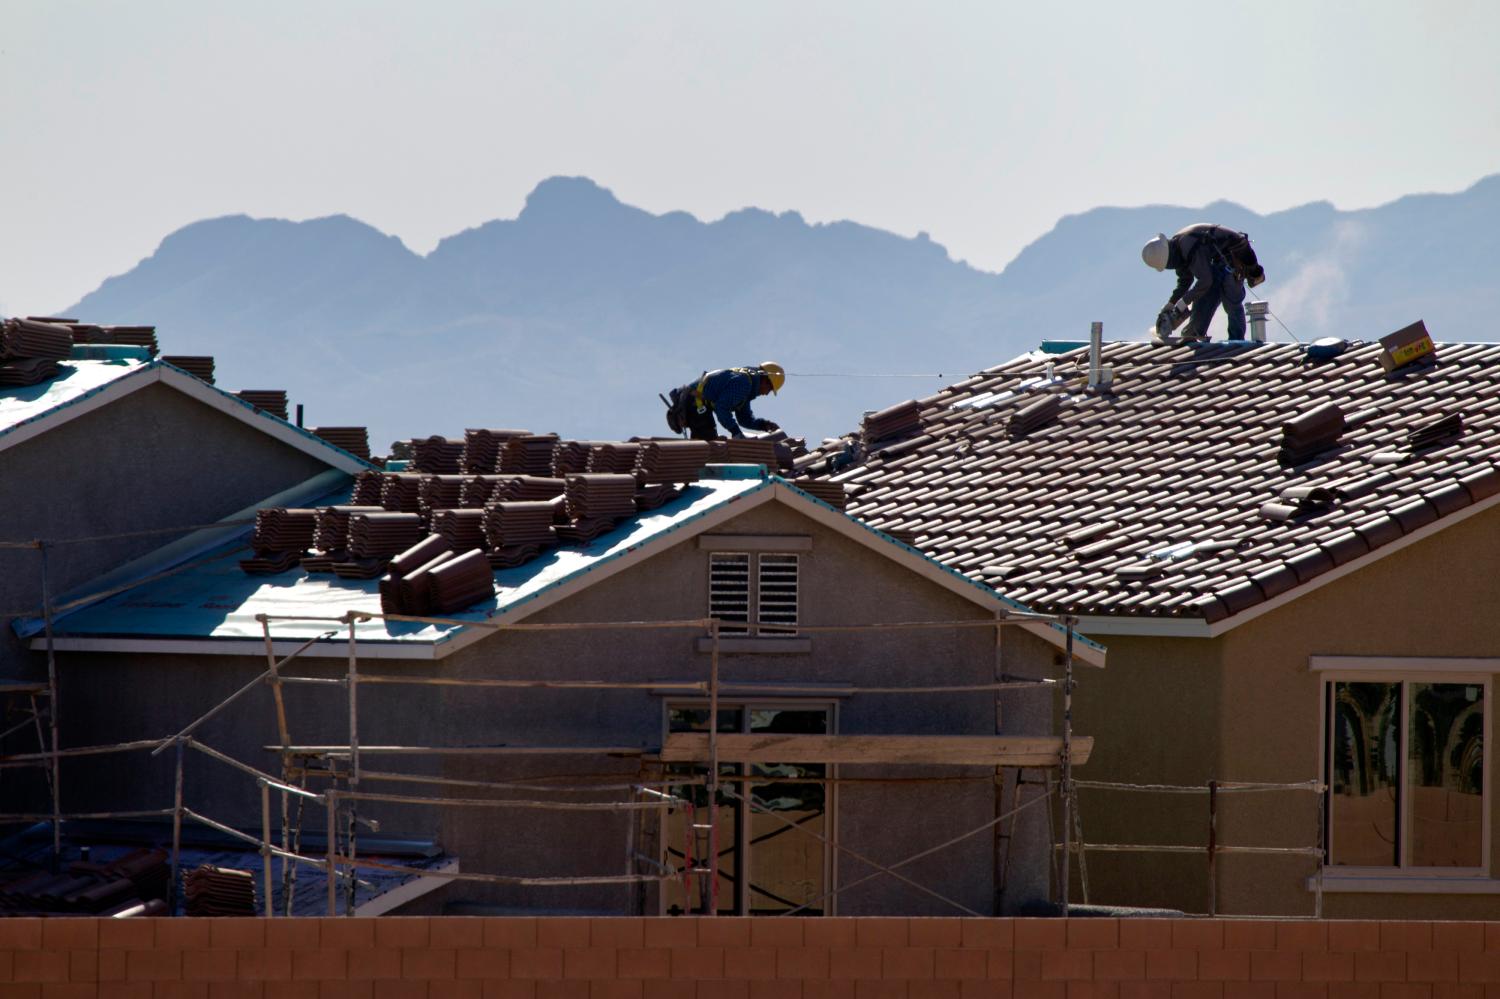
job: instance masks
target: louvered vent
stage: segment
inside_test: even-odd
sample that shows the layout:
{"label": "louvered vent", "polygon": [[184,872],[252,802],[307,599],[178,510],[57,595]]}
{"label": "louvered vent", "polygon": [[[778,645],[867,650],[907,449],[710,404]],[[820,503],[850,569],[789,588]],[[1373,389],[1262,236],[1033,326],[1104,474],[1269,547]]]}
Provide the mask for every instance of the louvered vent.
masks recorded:
{"label": "louvered vent", "polygon": [[798,556],[794,554],[763,554],[759,557],[757,598],[758,633],[769,635],[795,634],[798,621]]}
{"label": "louvered vent", "polygon": [[750,567],[751,556],[746,553],[713,553],[710,557],[710,615],[721,622],[720,635],[744,635],[749,633]]}

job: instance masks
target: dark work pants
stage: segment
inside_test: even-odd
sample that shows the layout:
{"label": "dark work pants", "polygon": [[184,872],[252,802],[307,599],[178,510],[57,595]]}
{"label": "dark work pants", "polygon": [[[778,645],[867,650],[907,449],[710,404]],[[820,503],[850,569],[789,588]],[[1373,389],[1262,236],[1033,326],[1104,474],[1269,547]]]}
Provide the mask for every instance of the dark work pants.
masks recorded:
{"label": "dark work pants", "polygon": [[1216,262],[1213,269],[1214,279],[1211,288],[1193,304],[1189,320],[1181,332],[1184,338],[1193,339],[1206,335],[1207,328],[1217,307],[1222,303],[1226,316],[1228,340],[1241,340],[1245,338],[1246,323],[1244,307],[1245,285],[1222,263]]}

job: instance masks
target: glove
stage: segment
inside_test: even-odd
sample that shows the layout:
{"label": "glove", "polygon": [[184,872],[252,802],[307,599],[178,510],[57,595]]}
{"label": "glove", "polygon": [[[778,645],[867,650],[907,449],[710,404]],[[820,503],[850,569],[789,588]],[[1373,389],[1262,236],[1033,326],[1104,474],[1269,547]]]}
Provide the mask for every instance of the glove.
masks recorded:
{"label": "glove", "polygon": [[1174,303],[1170,307],[1174,326],[1178,323],[1187,318],[1190,311],[1190,306],[1183,300],[1180,299]]}

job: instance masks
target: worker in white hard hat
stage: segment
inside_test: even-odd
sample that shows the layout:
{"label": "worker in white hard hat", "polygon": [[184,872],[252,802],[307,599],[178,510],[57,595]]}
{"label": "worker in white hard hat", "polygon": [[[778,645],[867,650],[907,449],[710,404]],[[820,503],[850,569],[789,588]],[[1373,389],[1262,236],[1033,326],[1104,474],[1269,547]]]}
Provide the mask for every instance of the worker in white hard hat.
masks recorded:
{"label": "worker in white hard hat", "polygon": [[754,398],[778,392],[785,382],[786,375],[782,366],[774,361],[766,361],[756,366],[713,370],[703,373],[697,381],[672,390],[668,402],[667,423],[675,433],[688,430],[692,439],[711,440],[719,438],[715,419],[731,437],[744,437],[743,428],[766,433],[777,431],[780,426],[772,421],[756,417],[750,406]]}
{"label": "worker in white hard hat", "polygon": [[1181,335],[1182,342],[1206,340],[1208,325],[1216,308],[1222,304],[1225,311],[1229,340],[1245,340],[1245,314],[1243,305],[1246,282],[1253,288],[1264,280],[1264,273],[1245,233],[1209,223],[1198,223],[1184,228],[1169,237],[1158,232],[1142,249],[1142,261],[1158,271],[1173,268],[1178,280],[1170,298],[1157,317],[1153,336],[1160,342],[1170,342],[1172,330],[1187,319]]}

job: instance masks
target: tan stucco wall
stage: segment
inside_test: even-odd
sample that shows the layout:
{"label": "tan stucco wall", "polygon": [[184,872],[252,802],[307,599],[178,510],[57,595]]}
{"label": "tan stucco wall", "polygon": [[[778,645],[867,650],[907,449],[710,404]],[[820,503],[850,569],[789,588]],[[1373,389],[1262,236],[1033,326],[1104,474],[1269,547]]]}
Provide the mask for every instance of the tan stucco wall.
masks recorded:
{"label": "tan stucco wall", "polygon": [[[1500,509],[1469,518],[1211,640],[1107,636],[1111,667],[1103,674],[1084,673],[1076,702],[1078,726],[1097,738],[1094,760],[1078,774],[1083,779],[1199,784],[1210,780],[1289,782],[1321,779],[1321,678],[1307,668],[1313,655],[1444,657],[1500,656],[1500,615],[1495,612],[1500,589]],[[1206,843],[1206,799],[1099,791],[1082,796],[1085,839],[1095,842]],[[1207,905],[1206,861],[1201,856],[1089,855],[1092,900],[1128,904],[1160,904],[1202,913]],[[1219,858],[1219,912],[1234,914],[1311,914],[1315,900],[1304,884],[1315,865],[1303,857],[1239,856]],[[1318,800],[1309,792],[1282,792],[1221,797],[1218,840],[1225,845],[1315,846],[1319,820]],[[1500,913],[1500,895],[1326,894],[1325,915],[1362,918],[1493,918]],[[1492,846],[1500,815],[1490,801]],[[1488,722],[1494,738],[1495,708],[1490,704]]]}

